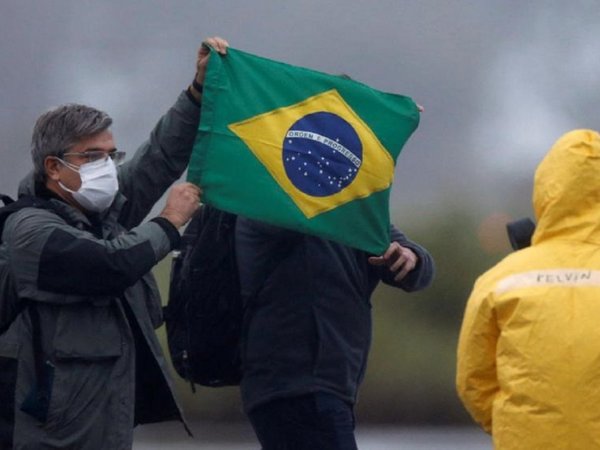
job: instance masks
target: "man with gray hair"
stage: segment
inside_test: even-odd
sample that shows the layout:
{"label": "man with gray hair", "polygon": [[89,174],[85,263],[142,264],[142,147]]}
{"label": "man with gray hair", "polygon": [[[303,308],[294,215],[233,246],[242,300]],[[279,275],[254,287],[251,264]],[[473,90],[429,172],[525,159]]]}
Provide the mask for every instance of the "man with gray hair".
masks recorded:
{"label": "man with gray hair", "polygon": [[106,113],[84,105],[66,104],[43,114],[35,124],[32,140],[33,172],[20,183],[19,196],[33,196],[50,205],[50,209],[29,207],[21,209],[9,216],[2,231],[0,251],[6,252],[9,270],[15,283],[20,313],[7,331],[0,336],[0,359],[2,363],[0,382],[0,418],[12,426],[12,441],[0,442],[0,448],[31,449],[131,449],[134,425],[169,420],[183,420],[154,330],[163,323],[158,289],[149,270],[179,244],[179,228],[186,224],[199,204],[201,190],[189,183],[181,183],[171,188],[163,211],[150,221],[142,223],[155,203],[187,167],[199,121],[202,85],[209,54],[207,45],[225,55],[228,43],[220,38],[210,38],[205,41],[198,52],[195,77],[191,86],[181,94],[173,106],[160,120],[145,143],[125,162],[125,152],[117,150],[110,128],[112,120]]}

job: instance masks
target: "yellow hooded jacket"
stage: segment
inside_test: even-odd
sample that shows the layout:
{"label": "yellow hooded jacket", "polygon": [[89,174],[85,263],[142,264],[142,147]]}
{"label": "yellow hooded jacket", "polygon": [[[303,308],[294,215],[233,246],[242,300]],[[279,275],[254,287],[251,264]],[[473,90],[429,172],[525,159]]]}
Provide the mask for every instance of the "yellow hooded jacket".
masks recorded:
{"label": "yellow hooded jacket", "polygon": [[590,130],[575,130],[564,135],[555,144],[538,167],[535,176],[533,202],[537,223],[531,247],[511,254],[477,280],[467,304],[458,345],[457,392],[473,419],[493,436],[495,448],[530,450],[568,449],[583,450],[600,449],[600,134]]}

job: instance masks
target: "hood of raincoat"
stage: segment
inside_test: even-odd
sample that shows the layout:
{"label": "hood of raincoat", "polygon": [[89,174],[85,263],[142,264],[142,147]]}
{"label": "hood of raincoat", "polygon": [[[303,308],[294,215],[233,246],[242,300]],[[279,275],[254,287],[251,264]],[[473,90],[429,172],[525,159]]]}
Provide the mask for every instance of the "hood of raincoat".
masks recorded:
{"label": "hood of raincoat", "polygon": [[531,243],[535,245],[550,239],[576,240],[581,242],[600,243],[600,135],[597,131],[581,129],[568,132],[558,139],[537,168],[534,181],[533,204],[537,222],[536,230]]}

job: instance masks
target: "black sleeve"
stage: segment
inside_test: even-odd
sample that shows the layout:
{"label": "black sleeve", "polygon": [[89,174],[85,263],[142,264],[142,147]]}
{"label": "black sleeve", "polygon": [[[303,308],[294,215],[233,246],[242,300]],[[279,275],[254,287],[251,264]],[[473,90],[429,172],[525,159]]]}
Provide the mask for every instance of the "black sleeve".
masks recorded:
{"label": "black sleeve", "polygon": [[177,228],[167,219],[163,217],[155,217],[150,221],[157,223],[163,230],[167,235],[171,244],[172,248],[179,248],[181,240],[181,236]]}
{"label": "black sleeve", "polygon": [[40,289],[60,293],[76,295],[119,295],[128,287],[132,285],[155,265],[157,261],[152,245],[147,240],[128,247],[111,251],[104,245],[91,239],[77,238],[64,230],[57,228],[52,232],[42,252],[40,259],[38,278],[38,285]]}
{"label": "black sleeve", "polygon": [[390,225],[391,241],[395,241],[404,247],[410,248],[416,255],[418,259],[416,267],[410,272],[399,282],[394,281],[394,274],[385,266],[379,267],[381,280],[388,285],[399,287],[408,292],[418,291],[423,289],[430,285],[433,280],[435,272],[434,260],[427,250],[418,244],[410,240],[401,232],[395,227]]}

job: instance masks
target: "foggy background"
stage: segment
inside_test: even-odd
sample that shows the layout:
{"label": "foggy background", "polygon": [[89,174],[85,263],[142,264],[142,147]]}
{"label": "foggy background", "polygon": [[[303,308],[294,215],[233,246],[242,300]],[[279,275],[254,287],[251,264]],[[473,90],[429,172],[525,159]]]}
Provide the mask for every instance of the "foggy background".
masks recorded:
{"label": "foggy background", "polygon": [[345,73],[378,89],[408,95],[426,108],[420,126],[399,157],[392,203],[393,212],[412,215],[448,202],[463,201],[486,210],[510,201],[528,211],[531,173],[545,151],[560,134],[575,127],[597,128],[596,106],[600,91],[596,84],[600,65],[598,32],[600,5],[597,1],[435,0],[386,0],[367,2],[356,0],[237,1],[163,0],[130,1],[0,0],[0,192],[15,194],[16,184],[30,166],[29,141],[34,120],[44,111],[65,102],[82,102],[107,111],[114,119],[114,133],[118,148],[132,152],[193,76],[196,49],[205,36],[220,35],[241,50],[330,73]]}
{"label": "foggy background", "polygon": [[[396,224],[433,251],[439,275],[430,291],[410,296],[381,288],[374,301],[375,331],[372,356],[358,411],[359,421],[427,423],[470,423],[456,399],[453,385],[456,338],[465,301],[475,277],[509,251],[503,227],[507,220],[531,215],[531,185],[534,168],[557,137],[573,128],[598,128],[600,2],[594,0],[526,2],[514,0],[299,0],[291,1],[261,0],[208,1],[194,0],[100,0],[0,0],[0,192],[15,196],[18,183],[30,168],[29,143],[34,120],[45,110],[66,102],[81,102],[106,111],[114,118],[113,131],[118,148],[132,153],[147,136],[155,122],[193,78],[197,50],[203,38],[216,35],[226,38],[232,47],[269,58],[330,73],[344,73],[375,88],[409,96],[425,107],[420,126],[399,156],[390,207]],[[202,392],[184,400],[187,409],[215,420],[241,418],[236,389]],[[168,274],[167,261],[157,269],[164,293]]]}

